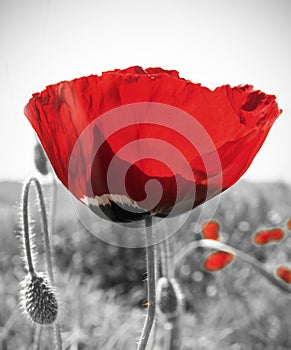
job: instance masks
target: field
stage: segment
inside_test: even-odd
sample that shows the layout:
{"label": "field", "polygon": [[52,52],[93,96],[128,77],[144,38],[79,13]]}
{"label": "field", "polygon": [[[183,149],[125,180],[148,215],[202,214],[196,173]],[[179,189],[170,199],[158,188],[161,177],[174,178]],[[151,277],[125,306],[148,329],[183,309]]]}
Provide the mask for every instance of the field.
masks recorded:
{"label": "field", "polygon": [[[103,242],[85,229],[77,219],[66,191],[61,186],[58,190],[55,228],[51,239],[57,288],[60,304],[60,315],[64,349],[72,350],[115,349],[135,350],[146,312],[145,254],[143,249],[120,248]],[[279,289],[245,263],[238,259],[221,271],[214,273],[203,270],[203,263],[210,250],[197,249],[194,253],[186,257],[176,276],[184,296],[184,305],[181,321],[181,350],[210,350],[214,349],[231,350],[291,350],[291,296]],[[291,262],[291,234],[286,227],[287,220],[291,215],[291,187],[282,183],[258,184],[241,182],[222,194],[214,218],[220,223],[222,241],[247,253],[263,263],[269,271],[275,271],[276,265]],[[25,275],[20,250],[19,236],[21,232],[20,214],[21,183],[0,183],[0,350],[32,350],[36,327],[24,317],[18,307],[18,285]],[[180,252],[199,236],[194,230],[194,224],[200,213],[199,207],[191,215],[184,225],[170,240],[176,255]],[[253,234],[260,229],[280,227],[287,233],[281,242],[264,246],[255,246],[252,240]],[[32,210],[38,258],[37,270],[42,271],[44,264],[40,220],[37,210]],[[41,329],[39,349],[53,349],[51,325]],[[157,316],[155,350],[164,349],[163,329],[165,324],[162,314]],[[112,235],[112,227],[109,223],[96,218],[99,230]],[[205,221],[214,203],[210,201],[204,213]],[[45,191],[48,199],[50,194],[48,186]]]}

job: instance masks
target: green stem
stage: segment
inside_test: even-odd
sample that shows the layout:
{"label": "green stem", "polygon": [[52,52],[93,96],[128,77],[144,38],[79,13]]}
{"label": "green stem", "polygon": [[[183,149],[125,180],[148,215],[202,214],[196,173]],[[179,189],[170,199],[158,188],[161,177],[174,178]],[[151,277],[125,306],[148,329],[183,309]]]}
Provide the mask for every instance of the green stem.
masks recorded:
{"label": "green stem", "polygon": [[147,292],[148,306],[148,310],[146,318],[140,339],[138,345],[137,350],[145,350],[148,343],[152,327],[154,323],[156,308],[156,276],[155,278],[156,270],[156,266],[155,245],[152,245],[153,240],[152,223],[152,218],[148,217],[145,221],[146,231],[146,248],[147,270]]}

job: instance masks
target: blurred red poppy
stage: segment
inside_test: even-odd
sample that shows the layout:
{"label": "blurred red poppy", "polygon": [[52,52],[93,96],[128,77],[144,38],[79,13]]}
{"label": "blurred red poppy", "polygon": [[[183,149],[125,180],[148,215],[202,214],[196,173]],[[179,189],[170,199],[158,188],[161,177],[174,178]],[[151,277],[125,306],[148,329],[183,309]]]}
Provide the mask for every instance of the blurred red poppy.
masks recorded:
{"label": "blurred red poppy", "polygon": [[[130,221],[143,219],[149,215],[165,216],[178,214],[190,210],[234,184],[248,168],[264,141],[273,123],[280,113],[274,96],[253,89],[250,85],[238,86],[233,88],[228,85],[218,87],[213,91],[184,79],[180,78],[177,71],[158,68],[149,68],[145,70],[138,66],[125,69],[106,72],[99,76],[93,75],[48,86],[43,92],[34,94],[25,108],[24,112],[35,130],[54,169],[61,182],[80,200],[96,211],[115,221]],[[166,151],[165,144],[169,146]]]}
{"label": "blurred red poppy", "polygon": [[279,277],[287,283],[291,284],[291,269],[286,266],[279,266],[276,271],[277,276]]}
{"label": "blurred red poppy", "polygon": [[228,265],[233,261],[234,257],[235,256],[231,253],[222,251],[216,251],[208,256],[205,261],[204,264],[205,269],[209,271],[217,271],[222,269]]}
{"label": "blurred red poppy", "polygon": [[253,238],[255,244],[260,245],[264,245],[273,242],[277,242],[283,239],[284,237],[284,232],[282,229],[278,228],[272,228],[274,229],[264,230],[260,231],[255,234]]}
{"label": "blurred red poppy", "polygon": [[202,227],[202,233],[204,238],[206,239],[219,240],[219,234],[220,226],[218,222],[216,221],[210,221],[205,223],[204,223]]}
{"label": "blurred red poppy", "polygon": [[290,217],[287,221],[287,229],[291,231],[291,219]]}

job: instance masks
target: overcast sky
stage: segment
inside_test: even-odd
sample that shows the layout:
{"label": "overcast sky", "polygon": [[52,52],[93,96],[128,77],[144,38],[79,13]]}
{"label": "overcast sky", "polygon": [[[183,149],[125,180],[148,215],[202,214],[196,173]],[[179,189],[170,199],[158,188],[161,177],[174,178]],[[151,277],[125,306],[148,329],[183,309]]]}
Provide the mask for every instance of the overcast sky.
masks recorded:
{"label": "overcast sky", "polygon": [[265,143],[244,178],[255,180],[282,180],[291,181],[291,101],[291,49],[291,0],[216,0],[142,1],[50,0],[0,0],[0,156],[1,162],[0,179],[23,179],[33,174],[32,151],[34,137],[31,127],[23,115],[23,107],[28,101],[32,93],[40,91],[50,84],[92,74],[99,74],[103,71],[135,65],[146,67],[155,66],[179,70],[180,76],[213,88],[223,84],[237,85],[247,83],[267,93],[275,94],[280,106],[284,111],[273,127]]}

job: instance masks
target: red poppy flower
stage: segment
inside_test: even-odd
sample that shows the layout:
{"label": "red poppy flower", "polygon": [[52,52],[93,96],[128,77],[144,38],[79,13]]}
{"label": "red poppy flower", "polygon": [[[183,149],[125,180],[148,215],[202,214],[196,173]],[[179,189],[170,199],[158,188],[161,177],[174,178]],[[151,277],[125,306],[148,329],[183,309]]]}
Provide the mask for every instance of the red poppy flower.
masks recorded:
{"label": "red poppy flower", "polygon": [[287,221],[287,229],[291,231],[291,219],[290,217]]}
{"label": "red poppy flower", "polygon": [[217,271],[222,269],[228,265],[233,261],[234,257],[235,256],[231,253],[222,251],[216,251],[208,256],[205,261],[204,264],[205,269],[209,271]]}
{"label": "red poppy flower", "polygon": [[93,75],[48,86],[43,92],[34,94],[25,108],[25,114],[34,128],[57,175],[63,184],[80,200],[88,205],[95,211],[115,221],[129,221],[142,219],[149,215],[165,216],[178,214],[189,210],[228,188],[238,180],[247,169],[264,141],[273,123],[280,113],[274,96],[255,91],[249,84],[232,88],[228,85],[217,88],[213,91],[184,79],[180,78],[177,71],[152,68],[131,67],[124,70],[107,71],[100,76]]}
{"label": "red poppy flower", "polygon": [[202,233],[205,239],[219,240],[219,236],[220,226],[218,222],[216,221],[211,221],[204,223],[202,227]]}
{"label": "red poppy flower", "polygon": [[260,231],[255,234],[253,239],[255,244],[259,245],[263,245],[267,244],[271,242],[277,242],[283,239],[284,237],[284,232],[282,229],[278,228],[273,228],[275,229],[264,230]]}
{"label": "red poppy flower", "polygon": [[291,269],[286,266],[279,266],[276,271],[277,276],[279,277],[287,283],[291,284]]}

